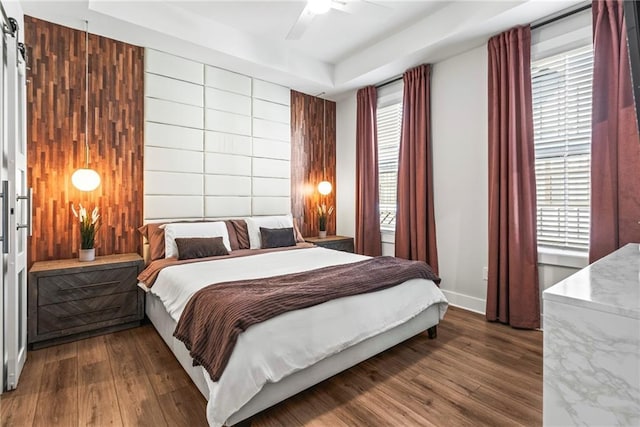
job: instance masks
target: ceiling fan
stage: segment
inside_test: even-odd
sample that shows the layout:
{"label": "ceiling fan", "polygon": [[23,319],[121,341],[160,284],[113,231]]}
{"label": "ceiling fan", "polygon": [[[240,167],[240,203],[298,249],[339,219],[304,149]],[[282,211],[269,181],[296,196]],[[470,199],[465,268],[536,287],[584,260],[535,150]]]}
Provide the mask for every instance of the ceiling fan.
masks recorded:
{"label": "ceiling fan", "polygon": [[298,40],[308,28],[315,16],[329,12],[331,9],[340,11],[345,13],[354,14],[370,6],[377,9],[384,9],[384,7],[371,1],[363,0],[307,0],[307,4],[290,30],[286,37],[287,40]]}

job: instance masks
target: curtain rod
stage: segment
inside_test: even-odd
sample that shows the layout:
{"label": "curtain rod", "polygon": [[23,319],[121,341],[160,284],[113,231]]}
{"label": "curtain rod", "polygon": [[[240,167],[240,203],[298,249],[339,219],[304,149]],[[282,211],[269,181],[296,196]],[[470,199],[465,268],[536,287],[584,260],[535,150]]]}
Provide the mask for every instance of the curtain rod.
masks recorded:
{"label": "curtain rod", "polygon": [[531,30],[534,30],[538,28],[549,24],[563,19],[573,15],[591,8],[592,7],[591,3],[583,6],[576,9],[551,18],[537,24],[531,26]]}
{"label": "curtain rod", "polygon": [[396,77],[395,77],[385,82],[375,85],[375,89],[376,87],[378,89],[388,85],[396,82],[403,79],[403,76],[401,75]]}
{"label": "curtain rod", "polygon": [[[562,14],[539,23],[531,26],[532,30],[562,19],[591,8],[591,4],[587,4],[576,9]],[[389,80],[374,86],[378,89],[391,84],[403,79],[402,75],[394,77]]]}

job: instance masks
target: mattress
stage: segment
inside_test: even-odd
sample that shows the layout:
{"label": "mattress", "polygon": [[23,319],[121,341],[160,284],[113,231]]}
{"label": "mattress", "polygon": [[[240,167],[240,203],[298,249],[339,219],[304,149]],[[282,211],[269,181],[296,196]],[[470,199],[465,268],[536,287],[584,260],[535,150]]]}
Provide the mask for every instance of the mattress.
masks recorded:
{"label": "mattress", "polygon": [[[429,316],[436,318],[435,323],[426,325],[425,329],[437,323],[445,313],[447,306],[446,298],[433,282],[422,279],[413,279],[397,286],[380,291],[333,300],[319,305],[286,313],[249,328],[240,336],[226,368],[219,381],[214,382],[201,367],[200,374],[189,372],[199,388],[208,397],[207,416],[210,425],[219,426],[235,418],[269,384],[275,384],[363,342],[400,326],[419,316],[431,307]],[[162,322],[166,325],[177,322],[188,299],[198,290],[210,284],[226,281],[266,277],[309,270],[326,266],[356,262],[367,257],[320,248],[270,253],[241,258],[219,260],[168,267],[161,272],[150,291],[168,314]],[[161,330],[161,333],[183,365],[186,349]]]}

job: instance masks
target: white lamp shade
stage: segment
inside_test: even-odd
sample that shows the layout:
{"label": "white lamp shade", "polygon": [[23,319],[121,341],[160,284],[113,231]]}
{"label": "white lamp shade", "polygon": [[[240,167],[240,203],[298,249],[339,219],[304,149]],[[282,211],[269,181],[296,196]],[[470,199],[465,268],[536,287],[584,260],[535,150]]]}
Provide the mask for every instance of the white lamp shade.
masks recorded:
{"label": "white lamp shade", "polygon": [[75,171],[71,177],[72,183],[76,188],[82,191],[93,191],[100,185],[101,181],[99,174],[95,170],[86,168],[80,168]]}
{"label": "white lamp shade", "polygon": [[321,181],[318,185],[318,192],[323,195],[327,195],[331,193],[332,189],[332,185],[330,182],[326,181]]}
{"label": "white lamp shade", "polygon": [[315,14],[323,14],[329,11],[331,7],[332,0],[308,0],[308,7],[311,12]]}

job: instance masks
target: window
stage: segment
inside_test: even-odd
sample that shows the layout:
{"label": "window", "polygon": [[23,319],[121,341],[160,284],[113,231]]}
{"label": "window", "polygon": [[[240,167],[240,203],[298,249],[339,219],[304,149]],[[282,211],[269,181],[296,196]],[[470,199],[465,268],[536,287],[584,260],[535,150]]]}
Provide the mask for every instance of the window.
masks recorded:
{"label": "window", "polygon": [[379,189],[380,225],[382,230],[394,230],[395,226],[397,199],[397,174],[402,115],[402,102],[398,102],[384,106],[378,106],[377,115],[378,157]]}
{"label": "window", "polygon": [[590,200],[590,164],[593,54],[592,46],[588,45],[532,61],[532,87],[537,203],[537,230],[538,246],[587,251],[589,242]]}

